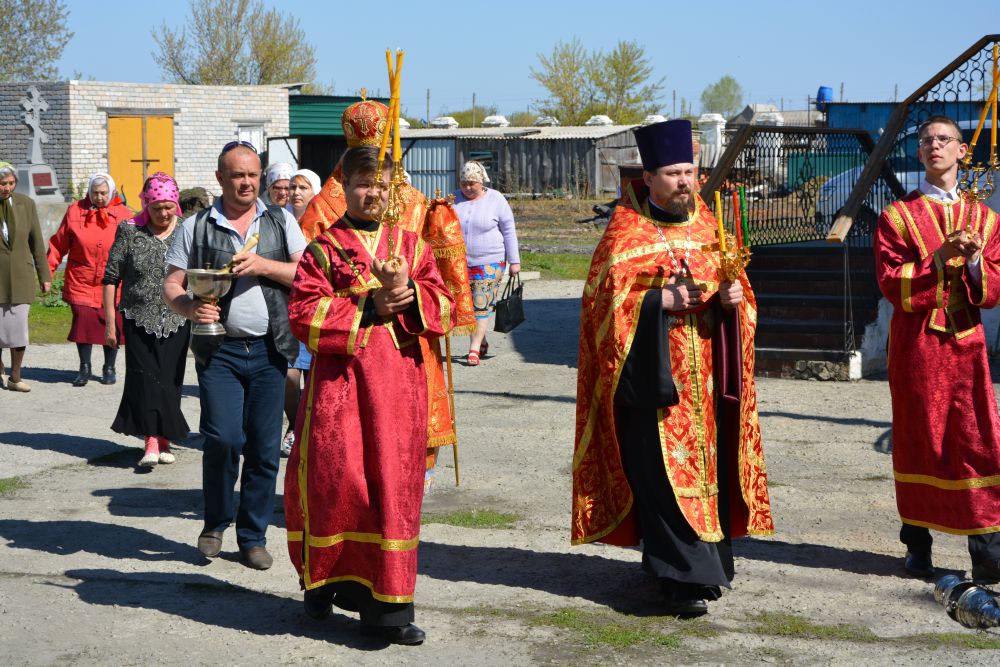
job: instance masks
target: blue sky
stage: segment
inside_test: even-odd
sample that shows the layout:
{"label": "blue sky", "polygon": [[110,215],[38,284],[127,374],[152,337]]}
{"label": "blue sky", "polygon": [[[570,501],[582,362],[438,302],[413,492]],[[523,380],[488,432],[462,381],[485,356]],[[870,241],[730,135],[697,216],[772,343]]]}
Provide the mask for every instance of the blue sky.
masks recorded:
{"label": "blue sky", "polygon": [[[942,68],[991,28],[954,10],[942,11],[940,3],[918,0],[908,2],[839,0],[835,2],[719,1],[709,6],[688,2],[635,3],[629,10],[624,3],[581,0],[572,3],[511,0],[504,2],[369,3],[306,0],[264,1],[298,17],[316,51],[318,80],[335,86],[335,94],[354,95],[361,86],[388,91],[384,49],[404,48],[406,55],[402,78],[404,114],[425,117],[427,89],[431,97],[431,115],[470,107],[475,92],[477,104],[495,104],[502,114],[527,109],[546,93],[529,75],[539,52],[550,53],[555,43],[578,36],[592,49],[610,51],[620,39],[636,40],[646,48],[657,77],[665,77],[662,111],[672,113],[672,91],[698,109],[701,90],[728,73],[741,83],[748,102],[783,104],[786,109],[802,108],[820,85],[832,86],[837,99],[843,82],[845,101],[891,101],[896,84],[902,99]],[[189,6],[185,0],[151,3],[134,0],[68,0],[70,29],[76,33],[59,62],[60,73],[68,79],[74,72],[106,81],[162,82],[163,78],[151,55],[155,46],[149,34],[164,23],[177,28],[184,23]],[[374,38],[369,27],[381,23]],[[658,7],[642,14],[638,7]]]}

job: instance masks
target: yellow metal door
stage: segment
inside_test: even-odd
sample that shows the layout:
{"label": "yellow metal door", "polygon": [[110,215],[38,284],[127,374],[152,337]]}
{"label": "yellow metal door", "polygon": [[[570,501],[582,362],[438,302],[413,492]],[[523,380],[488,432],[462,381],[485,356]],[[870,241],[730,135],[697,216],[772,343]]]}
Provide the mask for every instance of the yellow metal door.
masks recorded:
{"label": "yellow metal door", "polygon": [[140,208],[137,194],[144,180],[143,167],[143,118],[139,116],[108,116],[108,163],[109,173],[116,182],[120,192],[124,191],[130,207],[138,211]]}
{"label": "yellow metal door", "polygon": [[141,209],[139,194],[146,178],[159,170],[174,175],[173,134],[173,118],[169,116],[108,116],[108,159],[110,174],[116,181],[120,193],[124,194],[130,208],[137,211]]}

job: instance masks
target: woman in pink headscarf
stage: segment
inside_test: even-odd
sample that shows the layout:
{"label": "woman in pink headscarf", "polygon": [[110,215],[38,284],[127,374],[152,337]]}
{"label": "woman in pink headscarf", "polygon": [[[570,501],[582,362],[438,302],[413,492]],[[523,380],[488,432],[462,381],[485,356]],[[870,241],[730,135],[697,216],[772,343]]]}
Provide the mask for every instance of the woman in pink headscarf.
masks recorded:
{"label": "woman in pink headscarf", "polygon": [[173,178],[161,171],[146,179],[140,198],[144,210],[133,219],[119,224],[103,276],[103,294],[106,345],[115,346],[120,334],[116,329],[115,305],[117,286],[121,288],[119,309],[128,344],[126,348],[126,374],[122,399],[112,429],[120,433],[145,438],[145,452],[139,464],[143,467],[174,463],[175,457],[170,448],[170,442],[186,438],[188,425],[180,409],[181,390],[185,369],[190,326],[187,319],[173,312],[163,299],[162,288],[165,272],[165,256],[181,214],[178,188]]}

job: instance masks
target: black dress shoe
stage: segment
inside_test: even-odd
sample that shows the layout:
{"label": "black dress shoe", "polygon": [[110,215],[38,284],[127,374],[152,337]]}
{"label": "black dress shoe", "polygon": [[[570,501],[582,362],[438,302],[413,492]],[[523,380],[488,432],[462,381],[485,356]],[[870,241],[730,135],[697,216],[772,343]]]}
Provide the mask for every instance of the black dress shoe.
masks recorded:
{"label": "black dress shoe", "polygon": [[973,565],[970,577],[978,583],[990,585],[1000,583],[1000,561],[985,561]]}
{"label": "black dress shoe", "polygon": [[306,590],[304,594],[304,606],[306,614],[312,618],[318,620],[322,620],[326,618],[331,614],[334,595],[327,586],[322,586],[317,588]]}
{"label": "black dress shoe", "polygon": [[72,386],[77,387],[85,386],[89,381],[91,374],[91,365],[88,363],[81,363],[78,374],[72,382]]}
{"label": "black dress shoe", "polygon": [[690,596],[674,594],[665,597],[664,607],[667,614],[685,618],[691,618],[704,615],[708,613],[708,605],[706,599]]}
{"label": "black dress shoe", "polygon": [[104,366],[102,370],[102,376],[100,380],[101,383],[107,385],[112,385],[116,383],[116,374],[114,366]]}
{"label": "black dress shoe", "polygon": [[426,633],[414,624],[411,623],[404,626],[383,626],[361,625],[361,635],[369,637],[376,637],[392,644],[411,645],[418,645],[424,642],[426,638]]}
{"label": "black dress shoe", "polygon": [[916,552],[908,551],[905,556],[904,567],[907,573],[914,577],[923,578],[932,578],[935,574],[935,569],[933,566],[930,552]]}

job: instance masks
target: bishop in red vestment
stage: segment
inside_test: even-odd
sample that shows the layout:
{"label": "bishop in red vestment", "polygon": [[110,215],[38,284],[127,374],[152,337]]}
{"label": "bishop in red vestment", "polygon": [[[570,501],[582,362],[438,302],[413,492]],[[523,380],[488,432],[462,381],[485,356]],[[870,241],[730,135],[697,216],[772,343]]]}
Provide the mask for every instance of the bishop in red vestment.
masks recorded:
{"label": "bishop in red vestment", "polygon": [[412,623],[427,430],[427,382],[418,337],[445,335],[454,324],[454,302],[435,264],[432,248],[413,232],[394,227],[395,252],[404,264],[395,274],[381,260],[388,256],[388,231],[368,214],[373,199],[377,148],[362,147],[349,150],[343,162],[347,212],[309,245],[299,266],[288,304],[292,332],[309,346],[315,356],[296,426],[298,445],[291,454],[284,483],[289,552],[306,592],[306,611],[315,618],[329,615],[332,605],[360,612],[363,633],[378,635],[396,643],[413,644],[422,642],[424,633]]}
{"label": "bishop in red vestment", "polygon": [[967,200],[957,189],[958,162],[968,152],[958,126],[948,117],[933,116],[920,127],[918,155],[927,172],[921,187],[887,208],[880,217],[875,238],[876,270],[881,291],[894,306],[889,335],[888,365],[893,414],[893,467],[898,508],[903,524],[899,539],[908,547],[904,567],[914,576],[933,577],[930,529],[968,536],[973,578],[993,582],[1000,578],[1000,422],[990,372],[980,310],[1000,304],[1000,237],[997,233],[997,214],[981,203]]}

